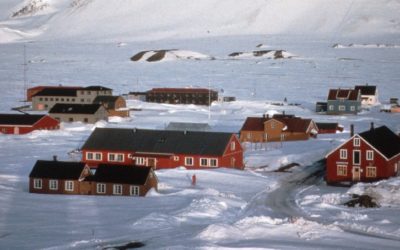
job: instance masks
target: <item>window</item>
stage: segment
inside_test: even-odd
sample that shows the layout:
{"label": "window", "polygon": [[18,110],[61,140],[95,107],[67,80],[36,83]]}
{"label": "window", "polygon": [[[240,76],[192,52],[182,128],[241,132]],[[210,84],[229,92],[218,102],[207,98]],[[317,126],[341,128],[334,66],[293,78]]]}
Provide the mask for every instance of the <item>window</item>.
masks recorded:
{"label": "window", "polygon": [[48,101],[48,98],[44,98],[45,101]]}
{"label": "window", "polygon": [[124,156],[123,154],[119,154],[109,153],[108,156],[108,161],[112,161],[123,162],[124,160]]}
{"label": "window", "polygon": [[236,146],[235,142],[231,142],[230,147],[231,151],[234,151]]}
{"label": "window", "polygon": [[265,132],[264,137],[265,141],[268,141],[268,134],[266,133]]}
{"label": "window", "polygon": [[108,161],[115,161],[115,154],[108,154]]}
{"label": "window", "polygon": [[353,145],[356,146],[360,146],[360,138],[354,138]]}
{"label": "window", "polygon": [[369,160],[373,160],[374,158],[374,151],[372,150],[367,150],[366,153],[366,159]]}
{"label": "window", "polygon": [[122,185],[116,184],[114,184],[113,187],[113,194],[116,195],[122,195]]}
{"label": "window", "polygon": [[95,153],[95,160],[101,161],[102,159],[102,154],[100,153]]}
{"label": "window", "polygon": [[370,166],[369,165],[366,169],[366,177],[376,177],[376,167]]}
{"label": "window", "polygon": [[200,166],[207,166],[208,164],[208,160],[205,158],[200,158]]}
{"label": "window", "polygon": [[340,149],[340,159],[347,159],[347,149]]}
{"label": "window", "polygon": [[185,157],[185,165],[189,166],[193,166],[193,157]]}
{"label": "window", "polygon": [[49,189],[52,190],[57,190],[58,188],[58,180],[49,180]]}
{"label": "window", "polygon": [[139,186],[130,186],[130,195],[133,196],[138,196],[140,195],[140,191]]}
{"label": "window", "polygon": [[84,122],[87,123],[89,122],[89,119],[88,118],[84,118]]}
{"label": "window", "polygon": [[175,161],[179,161],[179,156],[173,156],[173,160]]}
{"label": "window", "polygon": [[73,122],[74,120],[71,116],[68,120],[69,122]]}
{"label": "window", "polygon": [[54,101],[54,99],[52,98],[50,98],[50,101]]}
{"label": "window", "polygon": [[355,111],[355,106],[351,106],[350,109],[351,111]]}
{"label": "window", "polygon": [[347,176],[347,166],[343,165],[338,165],[337,168],[337,176]]}
{"label": "window", "polygon": [[250,131],[249,133],[247,133],[246,137],[248,138],[246,139],[251,139],[251,136],[252,138]]}
{"label": "window", "polygon": [[75,98],[72,98],[71,101],[74,102],[75,102]]}
{"label": "window", "polygon": [[64,102],[64,98],[61,98],[61,101]]}
{"label": "window", "polygon": [[117,154],[117,161],[122,162],[124,161],[124,155],[122,154]]}
{"label": "window", "polygon": [[143,157],[136,157],[136,164],[139,165],[145,165],[145,158]]}
{"label": "window", "polygon": [[209,162],[211,167],[216,167],[217,165],[217,159],[210,159]]}
{"label": "window", "polygon": [[79,100],[83,103],[84,101],[83,97],[82,99]]}
{"label": "window", "polygon": [[272,120],[271,122],[271,126],[270,126],[273,130],[275,128],[275,124]]}
{"label": "window", "polygon": [[281,134],[281,141],[284,141],[285,139],[285,134]]}
{"label": "window", "polygon": [[65,190],[68,191],[73,191],[74,189],[74,185],[73,181],[65,181]]}
{"label": "window", "polygon": [[39,98],[39,101],[43,101],[43,98]]}
{"label": "window", "polygon": [[93,153],[89,152],[87,152],[86,155],[86,159],[89,160],[93,160]]}
{"label": "window", "polygon": [[34,179],[34,188],[37,189],[42,189],[42,179]]}
{"label": "window", "polygon": [[59,98],[57,98],[54,100],[58,102],[59,100]]}
{"label": "window", "polygon": [[338,109],[339,107],[339,111],[345,111],[346,109],[347,108],[343,105],[339,105]]}
{"label": "window", "polygon": [[329,105],[329,110],[332,111],[334,110],[334,105]]}
{"label": "window", "polygon": [[96,186],[96,189],[97,193],[103,194],[106,193],[106,185],[102,183],[98,183]]}

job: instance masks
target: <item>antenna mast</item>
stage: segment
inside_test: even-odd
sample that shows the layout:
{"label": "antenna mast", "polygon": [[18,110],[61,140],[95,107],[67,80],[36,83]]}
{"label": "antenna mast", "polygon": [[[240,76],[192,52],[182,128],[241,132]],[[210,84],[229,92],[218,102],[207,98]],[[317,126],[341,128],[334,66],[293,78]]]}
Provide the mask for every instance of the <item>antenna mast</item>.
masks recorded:
{"label": "antenna mast", "polygon": [[23,68],[23,77],[24,85],[23,89],[24,93],[23,94],[24,102],[27,102],[26,95],[25,97],[27,89],[28,88],[27,83],[27,69],[26,52],[26,44],[24,44],[23,49],[23,55],[24,59]]}

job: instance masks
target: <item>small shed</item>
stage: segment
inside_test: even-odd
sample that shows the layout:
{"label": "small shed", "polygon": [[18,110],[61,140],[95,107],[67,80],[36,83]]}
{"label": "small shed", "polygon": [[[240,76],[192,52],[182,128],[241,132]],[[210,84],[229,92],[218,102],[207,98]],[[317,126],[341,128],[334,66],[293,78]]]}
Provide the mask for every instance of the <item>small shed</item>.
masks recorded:
{"label": "small shed", "polygon": [[59,121],[47,115],[41,115],[19,114],[0,114],[0,134],[24,134],[29,133],[35,130],[56,130],[60,128]]}
{"label": "small shed", "polygon": [[333,134],[339,132],[337,131],[342,132],[344,128],[340,125],[337,123],[318,122],[317,122],[316,123],[316,124],[318,128],[318,134]]}

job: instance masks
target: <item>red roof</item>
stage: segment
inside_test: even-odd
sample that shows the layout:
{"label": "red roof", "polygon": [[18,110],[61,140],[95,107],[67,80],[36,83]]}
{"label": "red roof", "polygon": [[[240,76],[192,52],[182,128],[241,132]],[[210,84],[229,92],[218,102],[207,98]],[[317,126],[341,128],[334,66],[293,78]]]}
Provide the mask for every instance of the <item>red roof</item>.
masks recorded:
{"label": "red roof", "polygon": [[328,100],[337,100],[341,99],[348,100],[358,100],[358,95],[359,91],[354,89],[330,89],[329,92],[328,96]]}
{"label": "red roof", "polygon": [[207,89],[205,88],[154,88],[151,90],[147,92],[152,93],[204,93],[215,92],[217,91]]}
{"label": "red roof", "polygon": [[298,117],[288,116],[280,116],[276,117],[269,118],[265,117],[248,117],[245,122],[241,130],[250,131],[263,131],[264,129],[264,123],[267,121],[271,120],[275,120],[280,122],[284,124],[288,128],[284,131],[297,132],[306,132],[312,120],[310,119],[303,119]]}

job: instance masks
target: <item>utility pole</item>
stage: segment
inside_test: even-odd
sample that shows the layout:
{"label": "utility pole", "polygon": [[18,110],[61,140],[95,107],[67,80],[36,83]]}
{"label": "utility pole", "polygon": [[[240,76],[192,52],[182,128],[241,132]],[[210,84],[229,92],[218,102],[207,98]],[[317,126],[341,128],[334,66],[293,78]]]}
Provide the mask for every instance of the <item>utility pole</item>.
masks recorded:
{"label": "utility pole", "polygon": [[23,92],[23,98],[24,102],[28,101],[26,99],[26,92],[28,87],[27,86],[27,68],[26,51],[26,44],[24,44],[23,49],[23,57],[24,61],[23,64],[23,79],[24,83],[23,90],[24,94]]}
{"label": "utility pole", "polygon": [[211,119],[211,85],[209,80],[209,87],[208,85],[209,95],[209,104],[208,117],[209,122]]}

